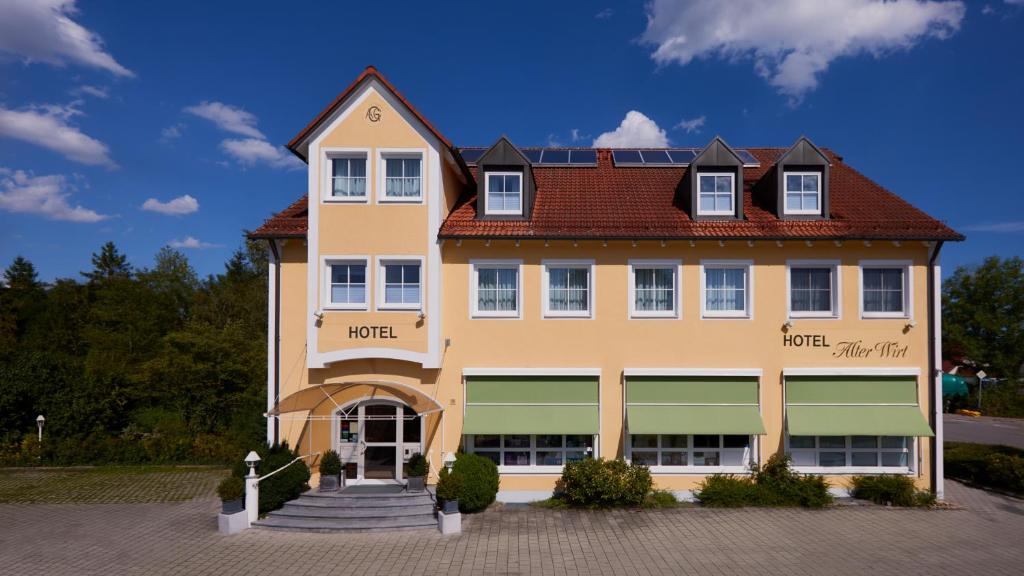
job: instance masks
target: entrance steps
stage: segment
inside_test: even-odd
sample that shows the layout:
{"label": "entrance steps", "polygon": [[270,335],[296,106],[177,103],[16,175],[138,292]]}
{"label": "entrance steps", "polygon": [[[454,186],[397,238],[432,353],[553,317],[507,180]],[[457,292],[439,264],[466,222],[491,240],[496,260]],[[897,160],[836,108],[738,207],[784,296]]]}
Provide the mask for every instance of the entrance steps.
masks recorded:
{"label": "entrance steps", "polygon": [[384,494],[366,493],[320,493],[312,489],[295,500],[287,502],[281,509],[270,512],[266,517],[257,521],[254,526],[265,529],[304,532],[341,532],[436,528],[437,523],[434,500],[429,492],[401,492]]}

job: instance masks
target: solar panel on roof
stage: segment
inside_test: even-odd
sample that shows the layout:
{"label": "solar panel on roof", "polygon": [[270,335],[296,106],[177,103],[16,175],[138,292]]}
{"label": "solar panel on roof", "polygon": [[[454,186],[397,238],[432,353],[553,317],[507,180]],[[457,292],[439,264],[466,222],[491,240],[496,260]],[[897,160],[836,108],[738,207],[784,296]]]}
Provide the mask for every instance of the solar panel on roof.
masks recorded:
{"label": "solar panel on roof", "polygon": [[644,164],[670,164],[671,160],[667,152],[663,150],[642,150],[641,154]]}
{"label": "solar panel on roof", "polygon": [[541,164],[569,164],[569,150],[553,149],[544,149],[540,161]]}
{"label": "solar panel on roof", "polygon": [[597,152],[594,150],[572,150],[570,153],[570,164],[590,164],[592,165],[597,164]]}
{"label": "solar panel on roof", "polygon": [[742,160],[745,165],[758,165],[759,161],[747,150],[736,150],[737,156]]}
{"label": "solar panel on roof", "polygon": [[542,150],[538,149],[520,149],[523,154],[530,162],[535,164],[540,162]]}
{"label": "solar panel on roof", "polygon": [[695,159],[697,154],[694,150],[669,150],[667,153],[674,164],[689,164]]}
{"label": "solar panel on roof", "polygon": [[613,159],[616,165],[625,164],[635,164],[639,165],[643,163],[643,161],[639,150],[612,150]]}
{"label": "solar panel on roof", "polygon": [[465,162],[469,164],[474,164],[483,154],[486,150],[481,148],[479,149],[464,149],[460,150],[460,153]]}

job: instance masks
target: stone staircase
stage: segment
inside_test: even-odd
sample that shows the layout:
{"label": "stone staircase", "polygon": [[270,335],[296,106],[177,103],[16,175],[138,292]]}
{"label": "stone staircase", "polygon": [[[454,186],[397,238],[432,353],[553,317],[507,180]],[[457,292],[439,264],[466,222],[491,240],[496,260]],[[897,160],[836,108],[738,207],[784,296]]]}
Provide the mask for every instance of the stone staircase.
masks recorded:
{"label": "stone staircase", "polygon": [[295,500],[287,502],[281,509],[271,512],[264,518],[257,521],[253,526],[265,529],[304,532],[342,532],[437,528],[434,500],[429,492],[369,493],[345,490],[333,493],[320,493],[315,489],[311,489]]}

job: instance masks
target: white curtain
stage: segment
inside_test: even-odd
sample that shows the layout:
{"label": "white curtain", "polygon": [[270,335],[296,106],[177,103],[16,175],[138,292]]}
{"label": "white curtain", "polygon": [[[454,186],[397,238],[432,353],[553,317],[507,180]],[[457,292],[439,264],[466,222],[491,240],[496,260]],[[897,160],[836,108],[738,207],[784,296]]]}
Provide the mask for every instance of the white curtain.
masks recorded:
{"label": "white curtain", "polygon": [[791,273],[791,310],[797,312],[826,312],[832,310],[831,277],[832,272],[831,268],[792,268]]}
{"label": "white curtain", "polygon": [[705,268],[706,282],[706,309],[714,311],[745,311],[745,288],[746,268]]}

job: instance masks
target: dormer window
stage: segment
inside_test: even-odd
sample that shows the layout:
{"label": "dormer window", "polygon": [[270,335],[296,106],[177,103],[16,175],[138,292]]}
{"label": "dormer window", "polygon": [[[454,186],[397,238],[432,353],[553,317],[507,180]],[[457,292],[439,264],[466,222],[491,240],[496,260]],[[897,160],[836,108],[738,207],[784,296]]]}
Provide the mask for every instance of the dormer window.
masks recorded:
{"label": "dormer window", "polygon": [[489,215],[521,215],[523,211],[523,174],[518,172],[488,172],[486,176],[485,193],[485,213]]}
{"label": "dormer window", "polygon": [[698,214],[708,216],[733,216],[735,212],[734,201],[735,195],[734,191],[735,173],[698,173],[699,192],[698,207]]}
{"label": "dormer window", "polygon": [[816,172],[786,172],[784,177],[785,187],[785,199],[784,210],[786,214],[809,214],[816,215],[821,213],[821,181],[820,174]]}

